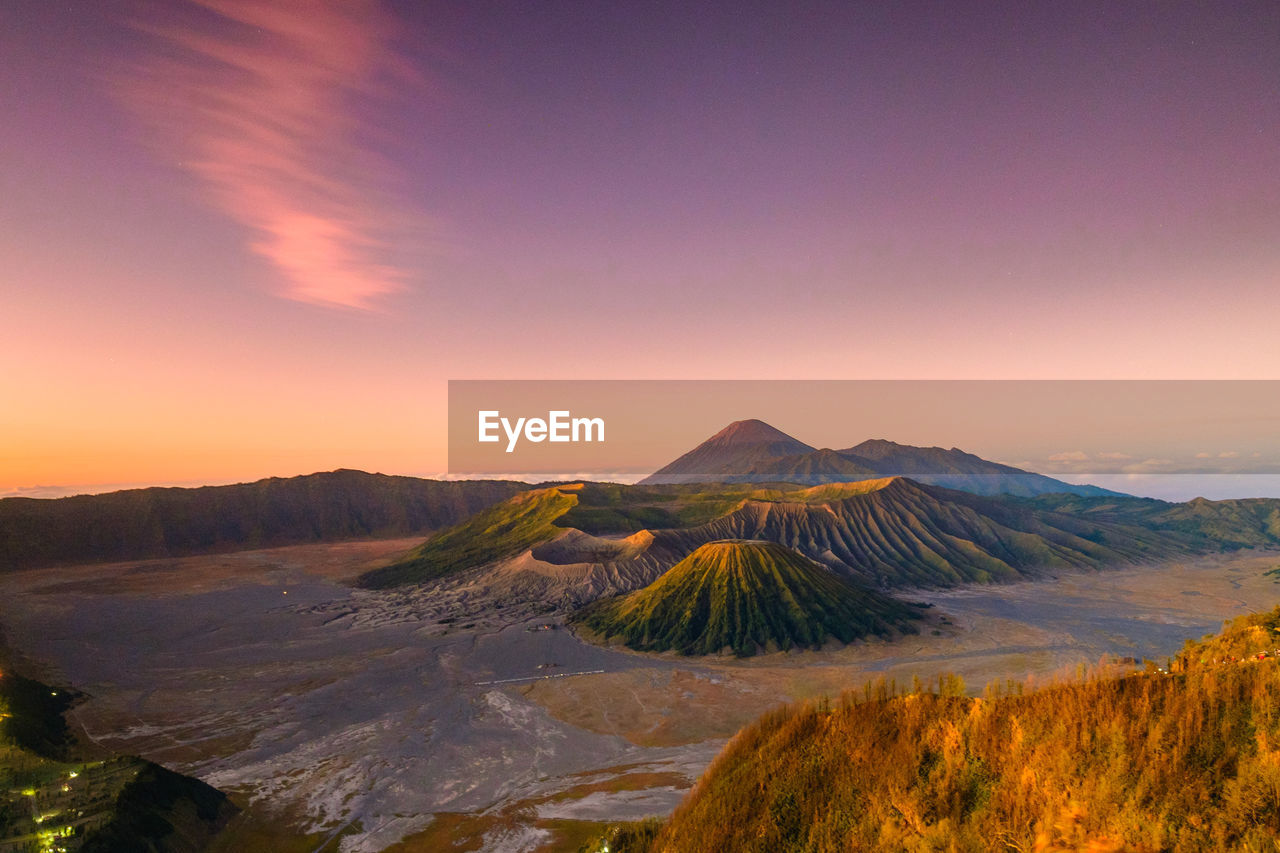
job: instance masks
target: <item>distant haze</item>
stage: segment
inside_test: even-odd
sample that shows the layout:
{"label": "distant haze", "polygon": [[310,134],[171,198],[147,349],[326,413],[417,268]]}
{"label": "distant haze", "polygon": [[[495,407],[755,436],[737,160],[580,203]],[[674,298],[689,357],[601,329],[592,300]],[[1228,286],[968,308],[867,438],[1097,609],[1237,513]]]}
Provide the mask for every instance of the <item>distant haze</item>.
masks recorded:
{"label": "distant haze", "polygon": [[1087,483],[1129,494],[1177,502],[1202,497],[1212,500],[1244,498],[1280,498],[1280,474],[1105,474],[1079,475],[1059,474],[1057,478],[1074,483]]}
{"label": "distant haze", "polygon": [[[736,420],[758,418],[809,446],[843,449],[873,437],[909,444],[960,448],[981,457],[1074,482],[1090,482],[1130,493],[1173,498],[1271,496],[1280,480],[1280,382],[892,381],[831,381],[598,381],[457,381],[450,383],[450,472],[468,475],[520,472],[526,479],[567,473],[575,477],[617,480],[655,471]],[[475,412],[483,407],[524,414],[558,408],[605,417],[609,439],[603,444],[520,444],[514,452],[476,442]]]}

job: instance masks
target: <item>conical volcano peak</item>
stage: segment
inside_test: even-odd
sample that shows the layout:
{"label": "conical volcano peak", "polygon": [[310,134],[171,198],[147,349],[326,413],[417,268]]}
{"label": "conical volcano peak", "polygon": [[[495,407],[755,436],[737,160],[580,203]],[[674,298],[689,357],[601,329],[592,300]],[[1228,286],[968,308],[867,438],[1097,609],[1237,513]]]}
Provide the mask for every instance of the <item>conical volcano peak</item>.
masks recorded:
{"label": "conical volcano peak", "polygon": [[706,444],[757,444],[779,442],[786,442],[805,447],[803,443],[759,419],[746,419],[733,422],[707,440]]}
{"label": "conical volcano peak", "polygon": [[704,543],[646,588],[618,598],[604,600],[580,612],[575,618],[601,639],[621,642],[639,651],[676,651],[683,654],[716,654],[727,650],[738,656],[797,647],[816,648],[833,639],[846,643],[869,634],[889,634],[896,630],[915,632],[911,622],[918,614],[913,608],[845,579],[790,548],[772,541],[753,539],[726,539]]}
{"label": "conical volcano peak", "polygon": [[645,479],[641,483],[682,483],[723,481],[763,464],[769,464],[783,458],[814,452],[814,448],[757,419],[747,419],[732,423],[690,451]]}

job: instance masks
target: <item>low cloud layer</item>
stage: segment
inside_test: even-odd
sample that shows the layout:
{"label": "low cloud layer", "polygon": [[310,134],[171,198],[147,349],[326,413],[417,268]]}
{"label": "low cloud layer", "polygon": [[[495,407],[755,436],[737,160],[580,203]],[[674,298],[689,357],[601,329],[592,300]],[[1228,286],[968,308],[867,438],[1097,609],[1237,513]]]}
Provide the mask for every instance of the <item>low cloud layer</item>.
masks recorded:
{"label": "low cloud layer", "polygon": [[1041,459],[1027,459],[1014,464],[1020,467],[1052,475],[1069,475],[1109,474],[1120,475],[1189,474],[1214,474],[1233,475],[1256,474],[1280,474],[1280,458],[1271,458],[1257,452],[1247,454],[1232,450],[1200,451],[1184,457],[1164,456],[1139,457],[1119,451],[1087,452],[1076,449],[1052,453]]}

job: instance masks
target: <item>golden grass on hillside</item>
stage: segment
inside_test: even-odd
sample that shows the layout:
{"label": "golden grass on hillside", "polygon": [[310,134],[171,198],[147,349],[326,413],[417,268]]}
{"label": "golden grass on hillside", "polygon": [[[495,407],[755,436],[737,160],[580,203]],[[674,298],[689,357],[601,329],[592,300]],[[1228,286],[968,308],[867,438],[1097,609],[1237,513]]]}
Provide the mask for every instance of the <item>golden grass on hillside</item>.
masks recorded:
{"label": "golden grass on hillside", "polygon": [[660,832],[622,832],[611,851],[901,851],[1056,851],[1256,851],[1280,847],[1280,666],[1272,653],[1280,622],[1279,609],[1238,619],[1218,638],[1188,646],[1172,670],[1058,685],[1033,692],[990,690],[984,698],[966,698],[954,680],[910,695],[898,695],[886,684],[828,702],[787,707],[771,713],[738,734]]}

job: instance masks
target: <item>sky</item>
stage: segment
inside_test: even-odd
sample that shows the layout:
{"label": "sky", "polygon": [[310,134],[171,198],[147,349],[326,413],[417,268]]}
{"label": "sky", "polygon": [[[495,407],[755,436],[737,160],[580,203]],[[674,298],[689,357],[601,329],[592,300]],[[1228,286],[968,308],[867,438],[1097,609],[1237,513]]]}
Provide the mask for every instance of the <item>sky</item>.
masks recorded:
{"label": "sky", "polygon": [[1280,6],[1274,3],[560,3],[190,0],[8,1],[0,14],[0,495],[110,485],[226,482],[346,467],[418,475],[445,471],[448,379],[1280,379]]}
{"label": "sky", "polygon": [[856,445],[873,438],[922,447],[960,448],[981,457],[1078,483],[1091,483],[1127,493],[1174,500],[1280,496],[1280,381],[1272,380],[841,380],[454,380],[449,382],[449,475],[514,478],[536,483],[554,479],[636,482],[720,431],[728,419],[758,419],[811,447],[862,452]]}

